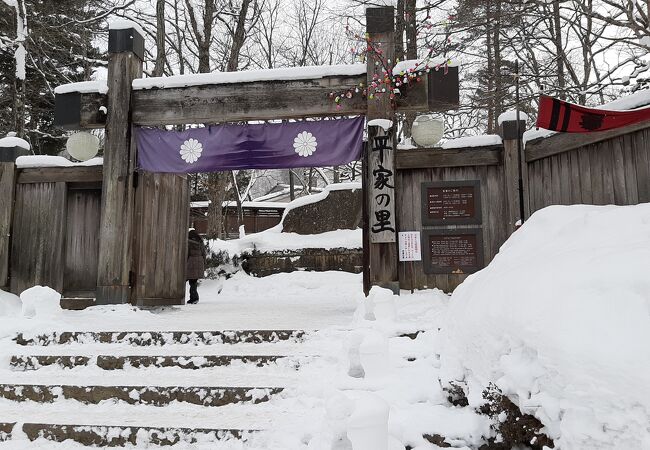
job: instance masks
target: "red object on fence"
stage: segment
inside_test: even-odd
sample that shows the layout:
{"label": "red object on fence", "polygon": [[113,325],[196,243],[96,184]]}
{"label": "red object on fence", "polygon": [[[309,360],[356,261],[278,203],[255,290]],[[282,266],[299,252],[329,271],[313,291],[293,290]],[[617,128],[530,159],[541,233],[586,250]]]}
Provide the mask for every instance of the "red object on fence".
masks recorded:
{"label": "red object on fence", "polygon": [[542,95],[540,99],[537,127],[559,132],[580,133],[602,131],[622,127],[650,119],[650,107],[636,110],[624,111],[617,111],[589,108],[567,102],[554,98]]}

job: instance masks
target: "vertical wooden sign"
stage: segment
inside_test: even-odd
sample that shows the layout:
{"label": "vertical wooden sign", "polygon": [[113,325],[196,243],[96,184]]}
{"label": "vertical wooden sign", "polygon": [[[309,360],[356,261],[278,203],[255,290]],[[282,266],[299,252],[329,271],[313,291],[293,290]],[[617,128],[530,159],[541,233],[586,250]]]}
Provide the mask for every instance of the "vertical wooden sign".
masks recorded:
{"label": "vertical wooden sign", "polygon": [[369,121],[368,126],[369,150],[369,173],[370,179],[368,185],[370,193],[369,225],[370,243],[396,243],[395,185],[394,144],[394,137],[392,131],[392,122],[380,119]]}
{"label": "vertical wooden sign", "polygon": [[369,94],[367,98],[368,144],[364,159],[364,195],[365,199],[364,242],[364,290],[367,294],[371,286],[375,285],[390,289],[399,294],[398,267],[398,256],[396,239],[397,229],[395,206],[396,193],[394,111],[389,92],[384,91],[380,88],[371,91],[371,87],[376,80],[383,80],[392,70],[394,63],[395,33],[394,6],[385,7],[367,7],[366,12],[368,46],[367,59],[367,83]]}

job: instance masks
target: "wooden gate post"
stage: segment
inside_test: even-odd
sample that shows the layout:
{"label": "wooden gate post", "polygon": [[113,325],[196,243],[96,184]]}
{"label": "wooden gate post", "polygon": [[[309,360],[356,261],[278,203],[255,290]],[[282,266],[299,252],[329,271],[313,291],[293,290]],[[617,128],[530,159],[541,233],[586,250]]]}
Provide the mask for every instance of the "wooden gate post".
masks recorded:
{"label": "wooden gate post", "polygon": [[503,157],[503,166],[505,174],[508,228],[508,233],[515,232],[517,221],[526,219],[522,215],[522,206],[527,210],[526,201],[523,206],[521,202],[520,190],[523,190],[523,194],[524,200],[527,196],[527,190],[524,190],[527,186],[524,170],[526,164],[520,151],[518,141],[525,129],[525,121],[521,120],[518,125],[516,120],[511,121],[503,121],[501,127],[501,134],[503,141],[504,150]]}
{"label": "wooden gate post", "polygon": [[130,273],[132,269],[132,254],[134,195],[135,142],[131,120],[131,93],[133,80],[142,76],[142,69],[144,54],[144,37],[134,28],[109,30],[108,99],[103,170],[102,203],[99,242],[100,243],[96,300],[97,304],[111,304],[128,303],[130,299]]}
{"label": "wooden gate post", "polygon": [[[366,13],[368,46],[367,59],[367,82],[368,96],[367,100],[368,140],[367,150],[364,155],[364,166],[365,186],[364,195],[366,218],[364,222],[364,251],[367,266],[363,269],[368,272],[364,278],[365,282],[364,290],[367,294],[372,284],[388,288],[399,294],[397,245],[396,240],[397,230],[395,208],[395,146],[395,113],[391,102],[389,86],[384,82],[387,76],[391,77],[395,62],[394,37],[394,7],[367,8]],[[373,88],[373,82],[381,82],[378,88]]]}

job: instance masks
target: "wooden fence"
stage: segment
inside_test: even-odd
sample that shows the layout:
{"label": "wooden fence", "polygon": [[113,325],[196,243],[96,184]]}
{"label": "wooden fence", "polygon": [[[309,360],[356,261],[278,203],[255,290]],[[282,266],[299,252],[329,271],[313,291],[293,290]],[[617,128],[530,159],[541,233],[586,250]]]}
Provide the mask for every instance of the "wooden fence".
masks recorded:
{"label": "wooden fence", "polygon": [[[514,223],[519,213],[517,144],[516,139],[504,139],[503,145],[446,150],[403,150],[396,152],[398,189],[397,210],[399,230],[421,232],[422,261],[399,262],[400,287],[404,289],[438,288],[448,292],[456,288],[468,275],[488,264],[508,237],[515,229]],[[536,211],[550,205],[592,204],[597,205],[630,205],[650,201],[650,121],[612,131],[584,134],[559,134],[528,142],[522,156],[523,198],[526,219]],[[444,220],[431,220],[432,215]],[[506,122],[503,128],[514,125]],[[441,194],[446,189],[450,194]]]}

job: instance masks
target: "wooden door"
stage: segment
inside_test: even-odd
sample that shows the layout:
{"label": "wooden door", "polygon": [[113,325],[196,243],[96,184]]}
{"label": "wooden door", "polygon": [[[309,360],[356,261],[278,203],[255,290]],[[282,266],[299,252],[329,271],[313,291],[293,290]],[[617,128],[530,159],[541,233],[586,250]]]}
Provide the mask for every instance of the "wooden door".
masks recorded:
{"label": "wooden door", "polygon": [[66,230],[64,280],[64,296],[89,296],[94,297],[94,292],[96,288],[99,253],[99,233],[101,209],[101,189],[78,189],[70,186],[67,195]]}
{"label": "wooden door", "polygon": [[132,292],[132,303],[142,306],[173,305],[184,303],[185,291],[185,276],[187,253],[187,237],[189,222],[189,185],[187,176],[181,175],[142,172],[138,174],[136,194],[134,260],[134,276]]}

